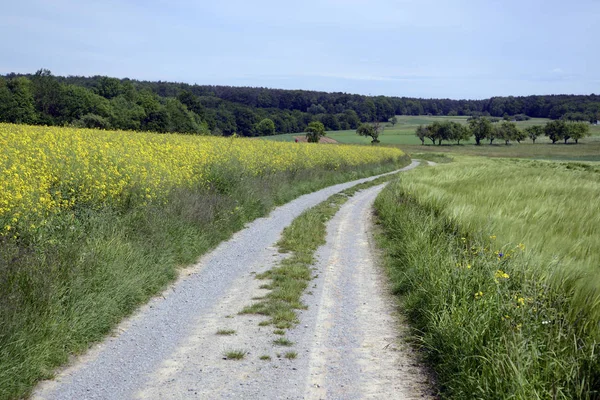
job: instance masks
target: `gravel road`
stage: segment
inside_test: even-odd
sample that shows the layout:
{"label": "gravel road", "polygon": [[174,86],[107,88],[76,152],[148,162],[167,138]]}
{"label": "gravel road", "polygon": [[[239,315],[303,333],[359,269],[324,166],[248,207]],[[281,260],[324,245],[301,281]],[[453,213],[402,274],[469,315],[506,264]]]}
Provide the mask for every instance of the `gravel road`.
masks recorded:
{"label": "gravel road", "polygon": [[[393,301],[385,294],[385,283],[376,264],[370,233],[371,204],[383,185],[357,192],[328,224],[327,244],[318,250],[317,276],[303,300],[309,309],[300,313],[301,323],[286,335],[295,344],[290,347],[275,347],[273,328],[257,326],[266,317],[236,314],[241,309],[266,292],[254,275],[272,268],[282,257],[274,246],[282,231],[303,211],[323,201],[333,194],[352,186],[376,178],[372,177],[330,187],[301,197],[274,210],[268,217],[256,220],[205,256],[194,266],[183,271],[179,280],[160,296],[156,297],[116,329],[113,335],[80,357],[50,381],[41,382],[33,394],[34,399],[323,399],[391,398],[396,399],[427,398],[426,376],[416,366],[409,348],[403,344]],[[246,352],[245,359],[237,361],[224,359],[224,352],[234,349]],[[218,329],[232,329],[237,332],[231,336],[216,335]],[[297,359],[286,359],[283,355],[291,350],[297,353]],[[419,162],[414,162],[403,170],[415,168]],[[268,355],[270,360],[258,359]]]}

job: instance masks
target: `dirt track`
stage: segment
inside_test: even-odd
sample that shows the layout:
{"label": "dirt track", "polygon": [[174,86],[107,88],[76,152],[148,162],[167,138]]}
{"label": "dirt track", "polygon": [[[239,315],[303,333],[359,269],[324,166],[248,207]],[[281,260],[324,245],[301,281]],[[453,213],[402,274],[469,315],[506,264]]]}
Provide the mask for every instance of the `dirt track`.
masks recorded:
{"label": "dirt track", "polygon": [[[208,399],[231,398],[258,399],[358,399],[365,398],[410,399],[427,397],[426,378],[415,365],[411,352],[399,337],[402,333],[395,315],[393,303],[387,296],[372,244],[370,230],[371,205],[382,185],[359,192],[346,203],[328,226],[327,244],[320,249],[315,272],[318,276],[303,299],[309,309],[301,312],[301,323],[286,336],[295,343],[290,348],[274,346],[273,328],[257,326],[264,317],[235,314],[265,292],[253,275],[269,269],[281,258],[274,246],[283,228],[304,210],[319,203],[332,194],[361,181],[332,187],[304,196],[273,211],[269,217],[257,220],[206,256],[168,291],[142,308],[138,314],[120,326],[115,335],[96,347],[53,380],[40,384],[33,398],[62,399],[182,399],[195,398]],[[229,349],[243,349],[247,354],[242,361],[224,360],[223,353]],[[215,335],[218,329],[235,329],[234,336]],[[281,357],[287,351],[297,351],[298,357],[292,360]],[[259,360],[262,355],[269,355],[271,360]]]}

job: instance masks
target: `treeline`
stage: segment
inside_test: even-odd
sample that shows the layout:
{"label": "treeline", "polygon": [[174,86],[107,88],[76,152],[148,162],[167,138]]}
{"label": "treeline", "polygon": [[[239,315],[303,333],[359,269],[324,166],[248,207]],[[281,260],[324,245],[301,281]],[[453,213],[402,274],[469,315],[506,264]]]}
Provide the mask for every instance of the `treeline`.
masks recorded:
{"label": "treeline", "polygon": [[52,125],[65,125],[105,129],[139,130],[159,132],[176,132],[200,134],[257,136],[278,133],[303,132],[311,122],[321,122],[329,130],[356,129],[361,121],[356,112],[349,110],[333,114],[322,112],[321,107],[313,107],[310,112],[275,108],[260,108],[222,99],[212,94],[205,94],[196,87],[182,84],[155,82],[143,82],[106,77],[81,78],[75,77],[55,77],[47,70],[41,70],[32,75],[10,75],[0,78],[0,122]]}
{"label": "treeline", "polygon": [[600,117],[600,95],[583,96],[565,95],[514,97],[496,97],[484,100],[420,99],[406,97],[366,96],[353,94],[243,87],[193,85],[182,83],[140,81],[99,76],[89,77],[55,77],[47,70],[40,70],[32,75],[9,74],[0,78],[0,121],[6,122],[53,125],[71,125],[87,127],[194,133],[254,136],[278,133],[304,132],[311,122],[321,122],[327,130],[340,130],[355,129],[363,122],[387,121],[395,115],[466,115],[498,117],[507,116],[523,116],[596,122]]}
{"label": "treeline", "polygon": [[442,145],[442,141],[454,141],[458,144],[473,137],[479,146],[482,140],[489,140],[490,145],[496,140],[503,140],[507,146],[512,141],[520,142],[529,138],[534,143],[539,136],[547,136],[553,144],[561,140],[566,144],[571,139],[578,143],[578,140],[591,135],[588,122],[574,122],[562,120],[549,121],[545,126],[537,125],[527,127],[523,130],[519,129],[515,123],[511,121],[494,122],[488,117],[475,117],[468,120],[468,125],[461,124],[453,121],[435,122],[426,126],[422,125],[416,128],[415,135],[425,144],[426,138],[434,144]]}

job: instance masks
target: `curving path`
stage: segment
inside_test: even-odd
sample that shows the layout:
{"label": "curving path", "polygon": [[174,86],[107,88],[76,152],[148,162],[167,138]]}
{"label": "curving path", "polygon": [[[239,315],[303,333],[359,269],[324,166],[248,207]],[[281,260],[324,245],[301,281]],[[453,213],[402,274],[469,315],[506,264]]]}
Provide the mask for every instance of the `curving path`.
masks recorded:
{"label": "curving path", "polygon": [[[113,336],[93,348],[50,381],[42,382],[33,394],[35,399],[293,399],[337,399],[382,398],[407,399],[427,397],[426,377],[415,365],[409,349],[400,343],[393,302],[385,295],[385,284],[377,267],[369,233],[372,202],[383,185],[355,193],[328,225],[327,245],[320,248],[315,272],[318,276],[303,299],[309,308],[301,313],[301,323],[286,336],[295,343],[289,348],[273,346],[273,328],[257,326],[264,316],[235,315],[254,298],[266,292],[259,287],[264,282],[254,279],[255,274],[272,268],[281,257],[274,246],[284,228],[303,211],[323,201],[333,194],[359,183],[376,179],[372,177],[330,187],[301,197],[274,210],[268,217],[256,220],[205,256],[195,266],[184,271],[181,278],[161,296],[152,300],[134,316],[120,325]],[[243,350],[247,355],[241,361],[224,360],[223,353],[234,349]],[[218,329],[232,329],[237,332],[231,336],[215,335]],[[295,351],[298,358],[289,360],[281,356],[289,351]],[[414,161],[406,170],[416,167],[419,163]],[[268,355],[270,360],[258,359]]]}

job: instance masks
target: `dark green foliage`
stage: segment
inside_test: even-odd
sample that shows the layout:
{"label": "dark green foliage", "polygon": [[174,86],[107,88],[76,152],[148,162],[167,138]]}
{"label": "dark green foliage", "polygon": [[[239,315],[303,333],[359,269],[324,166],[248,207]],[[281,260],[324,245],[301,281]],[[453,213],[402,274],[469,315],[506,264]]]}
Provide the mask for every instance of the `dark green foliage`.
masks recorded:
{"label": "dark green foliage", "polygon": [[431,124],[426,126],[420,126],[416,129],[415,134],[421,141],[425,145],[425,138],[430,139],[434,145],[437,139],[439,145],[441,145],[443,140],[452,141],[456,141],[459,145],[461,140],[467,140],[472,136],[472,132],[469,127],[453,121],[446,121],[440,122],[436,121]]}
{"label": "dark green foliage", "polygon": [[383,132],[383,126],[378,122],[372,123],[374,124],[369,123],[365,123],[360,125],[357,130],[356,133],[361,136],[370,137],[372,138],[372,143],[375,144],[380,142],[378,139],[379,135]]}
{"label": "dark green foliage", "polygon": [[568,130],[567,123],[562,120],[558,120],[554,121],[551,121],[546,124],[544,128],[544,132],[547,137],[551,140],[553,144],[562,139],[567,138],[568,140]]}
{"label": "dark green foliage", "polygon": [[519,130],[514,122],[503,121],[499,127],[498,132],[499,138],[503,139],[507,146],[511,140],[517,141],[522,139],[522,137]]}
{"label": "dark green foliage", "polygon": [[537,126],[532,126],[525,128],[525,132],[528,138],[532,140],[534,144],[536,139],[544,134],[544,127],[535,125]]}
{"label": "dark green foliage", "polygon": [[104,129],[110,129],[110,124],[108,120],[98,115],[89,113],[85,115],[73,123],[74,126],[83,128]]}
{"label": "dark green foliage", "polygon": [[321,137],[325,136],[325,129],[324,125],[320,122],[311,122],[308,126],[306,130],[306,134],[307,140],[310,143],[318,143]]}
{"label": "dark green foliage", "polygon": [[[242,87],[189,85],[182,83],[152,82],[96,76],[92,77],[53,77],[49,70],[42,69],[32,75],[7,74],[6,85],[19,78],[31,80],[34,111],[32,118],[29,98],[15,102],[7,94],[5,85],[0,83],[0,121],[21,121],[50,125],[70,124],[87,114],[95,114],[112,121],[114,110],[120,129],[138,129],[166,132],[181,125],[191,133],[197,131],[193,123],[171,122],[169,113],[161,107],[147,108],[147,93],[152,93],[164,105],[166,98],[175,98],[196,116],[192,119],[200,126],[200,132],[205,133],[206,129],[226,135],[236,133],[243,136],[256,136],[255,125],[266,118],[271,119],[278,133],[303,132],[311,121],[322,122],[326,130],[357,129],[361,122],[389,121],[396,115],[469,115],[479,117],[497,117],[506,116],[507,120],[521,121],[533,117],[546,117],[557,119],[595,121],[600,118],[600,95],[583,96],[565,95],[552,96],[498,97],[482,100],[418,99],[402,97],[368,96],[339,93]],[[145,109],[142,119],[135,111],[130,114],[119,108],[125,104],[111,102],[120,97]],[[124,116],[132,117],[132,121],[123,121]],[[127,105],[126,110],[132,111],[132,107]]]}
{"label": "dark green foliage", "polygon": [[257,123],[255,129],[256,131],[259,136],[264,136],[271,135],[275,134],[275,125],[273,121],[270,119],[266,118]]}
{"label": "dark green foliage", "polygon": [[589,124],[585,122],[575,122],[569,124],[569,130],[570,138],[574,139],[577,144],[578,140],[584,137],[591,135],[590,130]]}
{"label": "dark green foliage", "polygon": [[476,141],[476,145],[480,145],[481,140],[488,137],[491,133],[492,129],[492,124],[489,119],[484,117],[479,118],[469,119],[469,125],[472,133]]}
{"label": "dark green foliage", "polygon": [[37,121],[34,105],[34,101],[31,83],[27,78],[19,77],[6,82],[2,81],[0,84],[0,110],[3,114],[0,114],[0,121],[16,123],[22,123],[31,124]]}
{"label": "dark green foliage", "polygon": [[421,140],[421,144],[424,145],[425,143],[425,138],[427,138],[429,134],[429,131],[427,126],[420,125],[416,128],[415,135]]}

